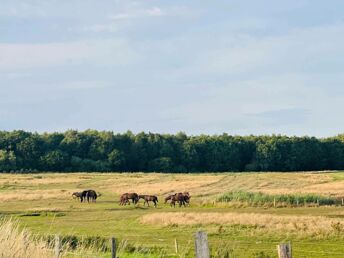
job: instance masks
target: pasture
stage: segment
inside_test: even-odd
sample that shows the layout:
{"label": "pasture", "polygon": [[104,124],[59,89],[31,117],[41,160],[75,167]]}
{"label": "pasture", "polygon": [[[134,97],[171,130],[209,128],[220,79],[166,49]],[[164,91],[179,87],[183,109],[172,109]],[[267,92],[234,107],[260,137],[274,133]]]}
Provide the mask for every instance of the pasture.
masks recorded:
{"label": "pasture", "polygon": [[[283,202],[274,205],[270,202],[246,200],[223,202],[219,201],[225,193],[236,192],[263,193],[267,196],[282,195],[296,196],[311,195],[341,200],[344,195],[344,172],[316,173],[267,173],[169,174],[147,173],[90,173],[0,174],[0,212],[2,217],[18,220],[20,226],[26,228],[34,234],[48,238],[56,234],[77,240],[90,239],[95,242],[105,241],[114,235],[120,243],[120,257],[193,257],[193,234],[200,229],[207,231],[212,254],[216,257],[225,257],[226,253],[233,257],[276,257],[276,244],[291,241],[295,257],[341,257],[344,252],[344,208],[340,205],[320,205],[316,203],[300,203],[296,205]],[[119,206],[118,201],[121,194],[127,192],[156,195],[159,199],[158,208],[143,206],[143,199],[136,205]],[[191,195],[190,207],[172,208],[162,201],[169,193],[188,191]],[[71,193],[86,189],[93,189],[102,194],[95,203],[82,203],[72,198]],[[97,244],[90,257],[111,257],[107,250],[100,251]],[[175,249],[175,238],[178,244],[178,254]]]}

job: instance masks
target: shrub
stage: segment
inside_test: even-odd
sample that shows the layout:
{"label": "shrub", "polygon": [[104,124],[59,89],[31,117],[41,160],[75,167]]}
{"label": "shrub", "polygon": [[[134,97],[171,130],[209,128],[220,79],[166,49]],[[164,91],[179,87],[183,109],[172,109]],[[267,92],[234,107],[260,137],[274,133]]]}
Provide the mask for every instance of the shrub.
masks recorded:
{"label": "shrub", "polygon": [[222,202],[246,202],[252,205],[258,206],[266,204],[273,204],[274,201],[280,204],[295,205],[310,204],[329,205],[333,205],[337,203],[336,199],[331,197],[327,197],[313,194],[290,194],[270,195],[258,192],[232,191],[224,194],[217,198],[217,201]]}

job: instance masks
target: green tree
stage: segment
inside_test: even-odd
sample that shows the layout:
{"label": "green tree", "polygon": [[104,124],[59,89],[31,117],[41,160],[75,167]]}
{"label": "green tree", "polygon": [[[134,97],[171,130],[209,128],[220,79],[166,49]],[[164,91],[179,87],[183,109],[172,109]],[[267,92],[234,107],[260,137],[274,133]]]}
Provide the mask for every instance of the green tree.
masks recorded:
{"label": "green tree", "polygon": [[40,161],[42,165],[46,170],[51,171],[65,171],[68,164],[68,155],[62,151],[58,150],[54,150],[47,153],[43,156],[42,156]]}
{"label": "green tree", "polygon": [[0,171],[9,172],[7,171],[15,170],[16,168],[16,157],[13,151],[0,150]]}
{"label": "green tree", "polygon": [[108,156],[108,160],[110,167],[113,171],[119,171],[124,168],[123,167],[125,163],[125,158],[122,152],[116,149],[114,149]]}

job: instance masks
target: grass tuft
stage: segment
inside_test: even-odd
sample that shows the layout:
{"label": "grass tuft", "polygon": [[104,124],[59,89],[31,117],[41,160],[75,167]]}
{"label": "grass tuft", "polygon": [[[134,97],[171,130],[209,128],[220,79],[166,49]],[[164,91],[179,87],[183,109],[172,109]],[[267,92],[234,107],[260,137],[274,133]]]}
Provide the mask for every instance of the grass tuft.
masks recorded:
{"label": "grass tuft", "polygon": [[217,202],[245,202],[252,206],[263,206],[267,204],[273,205],[274,202],[280,206],[295,206],[308,204],[327,205],[332,205],[337,204],[337,199],[332,197],[327,197],[319,195],[313,194],[281,194],[271,195],[260,192],[231,191],[233,192],[228,192],[224,194],[217,198]]}

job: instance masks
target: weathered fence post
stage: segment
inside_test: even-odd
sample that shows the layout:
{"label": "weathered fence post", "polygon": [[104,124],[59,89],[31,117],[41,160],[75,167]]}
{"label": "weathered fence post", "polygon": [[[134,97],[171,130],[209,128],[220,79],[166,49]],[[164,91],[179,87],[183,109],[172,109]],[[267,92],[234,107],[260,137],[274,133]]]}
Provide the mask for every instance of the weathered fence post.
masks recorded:
{"label": "weathered fence post", "polygon": [[274,203],[274,208],[276,208],[276,198],[274,196],[273,205]]}
{"label": "weathered fence post", "polygon": [[292,251],[291,244],[289,243],[287,244],[280,244],[277,246],[278,254],[279,258],[292,258]]}
{"label": "weathered fence post", "polygon": [[178,254],[178,243],[176,238],[174,242],[175,242],[175,253]]}
{"label": "weathered fence post", "polygon": [[344,205],[344,198],[341,199],[342,205],[343,207]]}
{"label": "weathered fence post", "polygon": [[61,253],[61,243],[59,235],[55,235],[55,258],[59,258]]}
{"label": "weathered fence post", "polygon": [[114,237],[112,237],[111,240],[111,258],[116,258],[116,242]]}
{"label": "weathered fence post", "polygon": [[206,232],[199,231],[195,233],[195,252],[196,258],[210,258],[210,255],[208,243],[207,234]]}

